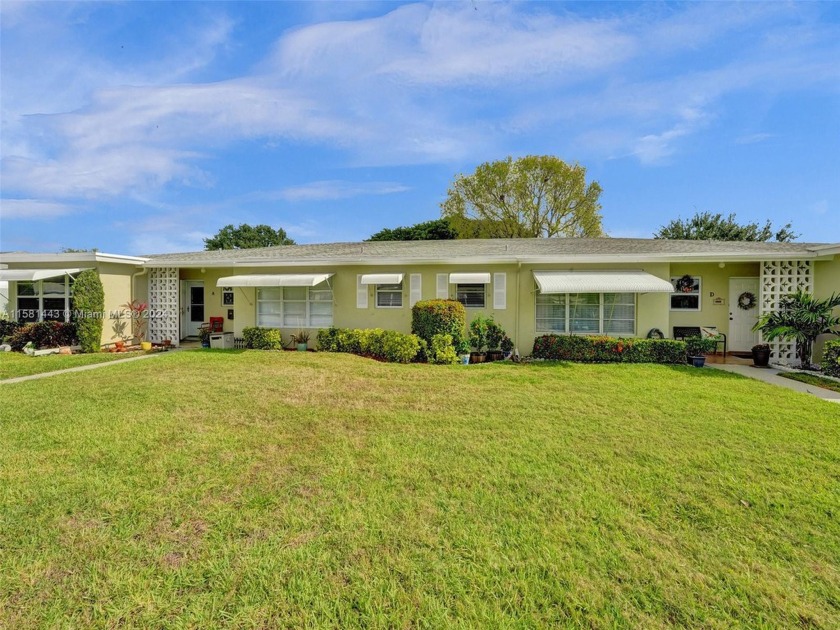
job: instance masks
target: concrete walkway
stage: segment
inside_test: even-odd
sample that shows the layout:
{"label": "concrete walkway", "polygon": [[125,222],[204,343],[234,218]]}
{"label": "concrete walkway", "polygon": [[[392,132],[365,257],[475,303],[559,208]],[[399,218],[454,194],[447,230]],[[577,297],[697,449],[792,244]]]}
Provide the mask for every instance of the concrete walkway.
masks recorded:
{"label": "concrete walkway", "polygon": [[159,355],[166,354],[162,352],[154,352],[149,354],[108,361],[59,370],[34,374],[30,375],[5,379],[0,380],[0,385],[16,383],[45,378],[68,373],[86,371],[129,362],[148,359]]}
{"label": "concrete walkway", "polygon": [[840,392],[836,392],[779,376],[780,370],[773,368],[756,368],[751,365],[728,363],[714,363],[706,362],[708,367],[738,374],[751,378],[804,393],[810,394],[829,402],[840,403]]}

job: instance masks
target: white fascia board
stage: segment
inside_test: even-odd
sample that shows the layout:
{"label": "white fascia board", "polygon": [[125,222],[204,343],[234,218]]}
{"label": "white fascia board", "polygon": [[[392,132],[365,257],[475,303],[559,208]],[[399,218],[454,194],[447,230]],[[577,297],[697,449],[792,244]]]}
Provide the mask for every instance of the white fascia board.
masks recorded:
{"label": "white fascia board", "polygon": [[0,254],[0,262],[13,264],[28,263],[54,263],[63,265],[73,262],[107,262],[121,264],[140,265],[146,262],[147,258],[120,255],[97,252],[80,252],[76,253],[10,253]]}

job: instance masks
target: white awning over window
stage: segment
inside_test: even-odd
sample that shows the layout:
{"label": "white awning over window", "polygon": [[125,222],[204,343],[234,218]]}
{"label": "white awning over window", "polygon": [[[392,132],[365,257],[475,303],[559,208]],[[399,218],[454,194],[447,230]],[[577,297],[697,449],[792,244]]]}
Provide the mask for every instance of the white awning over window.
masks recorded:
{"label": "white awning over window", "polygon": [[83,268],[74,268],[70,269],[4,269],[0,270],[0,281],[35,281],[59,277],[66,275],[74,275],[84,270]]}
{"label": "white awning over window", "polygon": [[672,293],[674,289],[670,281],[662,279],[642,271],[630,271],[619,270],[615,271],[534,271],[533,274],[541,293],[546,294],[577,293],[651,293],[655,292]]}
{"label": "white awning over window", "polygon": [[405,274],[399,273],[394,273],[390,274],[363,274],[360,279],[360,284],[365,285],[394,284],[400,284],[403,280]]}
{"label": "white awning over window", "polygon": [[270,287],[299,286],[313,287],[325,281],[333,275],[331,272],[327,274],[269,274],[241,275],[219,278],[216,284],[217,287]]}
{"label": "white awning over window", "polygon": [[490,284],[491,280],[491,273],[451,273],[449,276],[449,284]]}

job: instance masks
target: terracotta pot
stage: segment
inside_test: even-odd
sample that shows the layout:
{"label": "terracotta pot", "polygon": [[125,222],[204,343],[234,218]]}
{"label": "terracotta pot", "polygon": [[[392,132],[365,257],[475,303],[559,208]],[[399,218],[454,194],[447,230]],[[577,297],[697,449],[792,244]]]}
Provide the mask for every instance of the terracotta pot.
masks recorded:
{"label": "terracotta pot", "polygon": [[470,363],[474,364],[483,363],[485,362],[485,353],[473,352],[470,355]]}
{"label": "terracotta pot", "polygon": [[504,353],[500,350],[491,350],[486,353],[486,361],[488,362],[501,361],[504,357]]}

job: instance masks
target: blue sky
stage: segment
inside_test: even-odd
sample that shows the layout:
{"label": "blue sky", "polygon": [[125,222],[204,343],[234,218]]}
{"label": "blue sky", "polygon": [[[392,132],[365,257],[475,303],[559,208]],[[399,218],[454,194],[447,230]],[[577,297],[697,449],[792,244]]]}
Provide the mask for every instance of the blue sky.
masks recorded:
{"label": "blue sky", "polygon": [[53,251],[69,247],[133,254],[196,250],[223,225],[245,223],[281,226],[300,243],[362,240],[377,230],[436,218],[453,176],[507,155],[550,154],[584,165],[601,187],[605,230],[614,237],[649,237],[662,223],[700,211],[735,212],[741,221],[792,223],[803,241],[840,242],[840,3],[497,3],[211,2],[18,3],[3,1],[1,6],[0,250]]}

